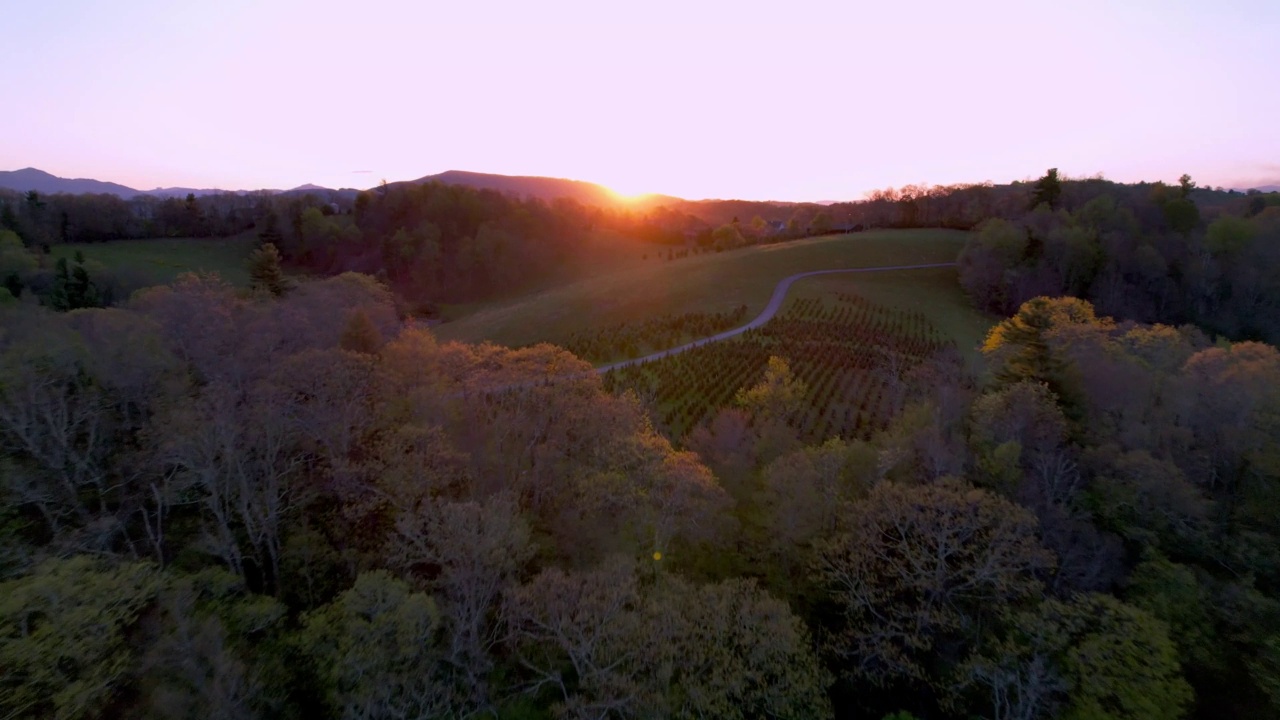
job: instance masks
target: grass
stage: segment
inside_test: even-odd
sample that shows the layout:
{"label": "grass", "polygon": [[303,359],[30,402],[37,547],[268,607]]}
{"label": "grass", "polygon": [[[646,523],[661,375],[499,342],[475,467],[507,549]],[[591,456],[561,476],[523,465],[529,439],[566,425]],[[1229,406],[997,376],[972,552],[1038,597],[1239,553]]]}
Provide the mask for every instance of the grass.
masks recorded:
{"label": "grass", "polygon": [[642,242],[610,231],[602,231],[593,238],[586,248],[557,271],[550,273],[531,284],[483,302],[441,303],[436,306],[439,319],[446,322],[462,319],[478,312],[539,293],[566,286],[584,278],[659,266],[663,264],[668,252],[682,249]]}
{"label": "grass", "polygon": [[83,252],[87,261],[100,263],[108,269],[153,284],[165,284],[173,281],[178,275],[188,272],[215,272],[232,285],[247,286],[249,282],[246,261],[257,241],[255,233],[250,232],[227,238],[167,238],[114,241],[99,243],[56,245],[51,249],[54,258],[65,257],[70,261],[78,250]]}
{"label": "grass", "polygon": [[[512,300],[466,308],[467,314],[434,329],[441,339],[476,342],[486,340],[513,346],[542,342],[563,343],[576,331],[642,321],[657,315],[696,312],[728,312],[745,303],[750,318],[762,311],[778,281],[789,275],[812,270],[953,262],[967,237],[965,232],[944,230],[885,230],[748,248],[725,253],[701,255],[673,261],[651,261]],[[950,277],[954,286],[954,269],[928,276],[934,279]],[[945,291],[935,296],[938,302],[953,302],[955,298]],[[859,281],[875,276],[862,275]]]}

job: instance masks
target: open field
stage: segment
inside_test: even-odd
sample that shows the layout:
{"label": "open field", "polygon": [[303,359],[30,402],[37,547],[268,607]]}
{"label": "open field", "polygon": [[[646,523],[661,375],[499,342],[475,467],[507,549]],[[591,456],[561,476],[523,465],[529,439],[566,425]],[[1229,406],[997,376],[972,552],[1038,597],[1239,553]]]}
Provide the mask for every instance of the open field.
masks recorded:
{"label": "open field", "polygon": [[746,317],[753,317],[764,308],[775,286],[783,278],[801,272],[830,269],[953,262],[967,237],[965,232],[942,230],[887,230],[791,242],[634,266],[513,300],[468,308],[470,314],[435,328],[442,340],[489,341],[515,346],[539,342],[565,343],[574,333],[624,323],[635,323],[666,314],[731,312],[746,304]]}
{"label": "open field", "polygon": [[552,273],[514,291],[488,300],[476,302],[442,302],[437,305],[438,318],[446,322],[460,320],[482,311],[518,302],[532,295],[552,291],[589,278],[671,265],[671,261],[667,261],[668,253],[693,252],[682,247],[657,245],[609,231],[602,231],[588,248],[565,264],[558,273]]}
{"label": "open field", "polygon": [[114,241],[99,243],[59,245],[52,247],[53,256],[71,259],[77,251],[82,251],[87,261],[95,261],[110,269],[155,284],[166,284],[185,272],[215,272],[225,280],[237,286],[247,286],[249,281],[246,262],[257,241],[256,233],[250,232],[227,238],[166,238]]}

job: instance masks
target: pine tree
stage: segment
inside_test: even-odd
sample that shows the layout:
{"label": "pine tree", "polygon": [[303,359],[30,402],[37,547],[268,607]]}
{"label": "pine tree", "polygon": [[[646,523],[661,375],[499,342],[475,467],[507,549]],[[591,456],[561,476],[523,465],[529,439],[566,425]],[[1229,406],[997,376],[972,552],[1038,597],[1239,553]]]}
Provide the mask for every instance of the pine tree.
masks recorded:
{"label": "pine tree", "polygon": [[65,257],[58,259],[55,268],[53,288],[48,297],[48,304],[56,310],[62,311],[103,306],[101,294],[91,279],[84,265],[85,260],[81,251],[75,254],[75,265],[71,266]]}
{"label": "pine tree", "polygon": [[1015,315],[999,324],[989,332],[983,348],[984,353],[1004,355],[995,362],[994,377],[1000,385],[1010,385],[1028,380],[1043,383],[1056,395],[1068,419],[1076,421],[1083,417],[1083,399],[1070,370],[1069,363],[1052,350],[1049,343],[1049,334],[1056,329],[1070,324],[1087,325],[1110,321],[1098,319],[1091,304],[1076,298],[1056,298],[1038,297],[1024,303]]}
{"label": "pine tree", "polygon": [[276,297],[283,295],[288,290],[288,283],[283,274],[280,263],[280,257],[277,247],[271,243],[266,243],[251,254],[248,263],[252,287],[256,290],[265,291]]}
{"label": "pine tree", "polygon": [[1052,168],[1047,171],[1046,175],[1038,180],[1033,189],[1032,199],[1030,205],[1032,209],[1045,202],[1052,209],[1056,209],[1061,192],[1061,185],[1057,168]]}

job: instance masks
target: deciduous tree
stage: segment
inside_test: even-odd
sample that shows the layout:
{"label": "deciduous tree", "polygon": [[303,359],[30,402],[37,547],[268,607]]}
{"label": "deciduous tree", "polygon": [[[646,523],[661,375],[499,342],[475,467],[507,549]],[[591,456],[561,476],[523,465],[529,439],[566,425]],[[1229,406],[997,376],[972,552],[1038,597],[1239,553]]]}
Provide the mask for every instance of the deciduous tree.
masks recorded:
{"label": "deciduous tree", "polygon": [[83,557],[45,560],[29,575],[0,583],[0,625],[6,629],[0,636],[0,709],[9,717],[53,717],[73,719],[101,717],[122,691],[126,680],[136,669],[137,649],[131,641],[141,617],[162,589],[163,580],[153,566],[144,563],[114,564]]}
{"label": "deciduous tree", "polygon": [[1190,687],[1181,676],[1175,648],[1164,623],[1107,595],[1089,594],[1068,601],[1046,600],[1035,610],[1016,614],[1003,640],[968,662],[962,671],[968,683],[981,687],[988,693],[992,718],[1016,720],[1058,716],[1075,720],[1110,718],[1129,720],[1177,719],[1184,716],[1193,694]]}
{"label": "deciduous tree", "polygon": [[969,647],[976,642],[983,618],[1041,591],[1036,575],[1052,566],[1053,558],[1036,540],[1034,518],[1028,511],[984,491],[949,482],[915,487],[887,483],[876,486],[865,500],[855,504],[848,518],[848,531],[821,545],[814,572],[842,617],[827,646],[847,675],[884,686],[903,681],[937,683],[935,654],[943,648]]}
{"label": "deciduous tree", "polygon": [[415,591],[383,570],[361,574],[353,586],[332,603],[305,616],[298,648],[312,659],[329,707],[343,720],[372,720],[376,718],[412,718],[444,716],[452,710],[449,683],[440,679],[440,667],[445,651],[439,640],[441,621],[435,602],[427,594]]}
{"label": "deciduous tree", "polygon": [[641,580],[630,560],[613,560],[594,571],[571,573],[549,568],[512,594],[507,604],[515,644],[532,689],[554,688],[560,700],[556,710],[561,717],[788,718],[828,718],[831,712],[825,692],[829,679],[811,651],[805,628],[786,606],[745,580],[698,587],[663,573],[648,581]]}
{"label": "deciduous tree", "polygon": [[416,508],[397,517],[393,534],[388,543],[388,556],[440,597],[443,618],[441,656],[457,689],[455,701],[472,711],[483,710],[493,701],[487,675],[493,668],[492,650],[504,632],[497,611],[502,594],[514,586],[517,577],[535,551],[528,528],[511,494],[503,494],[481,502],[448,502],[426,499]]}

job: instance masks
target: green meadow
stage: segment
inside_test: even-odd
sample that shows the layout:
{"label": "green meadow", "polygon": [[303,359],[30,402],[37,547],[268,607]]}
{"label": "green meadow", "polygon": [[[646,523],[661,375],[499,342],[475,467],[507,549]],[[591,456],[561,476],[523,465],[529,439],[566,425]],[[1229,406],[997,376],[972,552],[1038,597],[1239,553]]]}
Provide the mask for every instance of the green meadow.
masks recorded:
{"label": "green meadow", "polygon": [[[467,307],[465,313],[434,329],[442,340],[488,341],[515,346],[539,342],[564,342],[571,334],[621,323],[633,323],[664,314],[728,312],[746,304],[748,319],[762,311],[777,283],[788,275],[815,270],[954,262],[968,234],[960,231],[930,230],[884,230],[805,240],[631,266],[517,298]],[[957,283],[955,269],[945,268],[805,279],[796,285],[791,293],[821,292],[822,288],[846,287],[888,307],[920,310],[964,348],[978,342],[991,321],[970,308]]]}
{"label": "green meadow", "polygon": [[108,269],[151,284],[167,284],[181,274],[189,272],[214,272],[233,285],[246,287],[249,282],[246,261],[257,242],[256,234],[251,232],[227,238],[165,238],[110,241],[112,242],[57,245],[52,248],[54,258],[66,257],[70,261],[77,252],[83,252],[86,261],[99,263]]}

